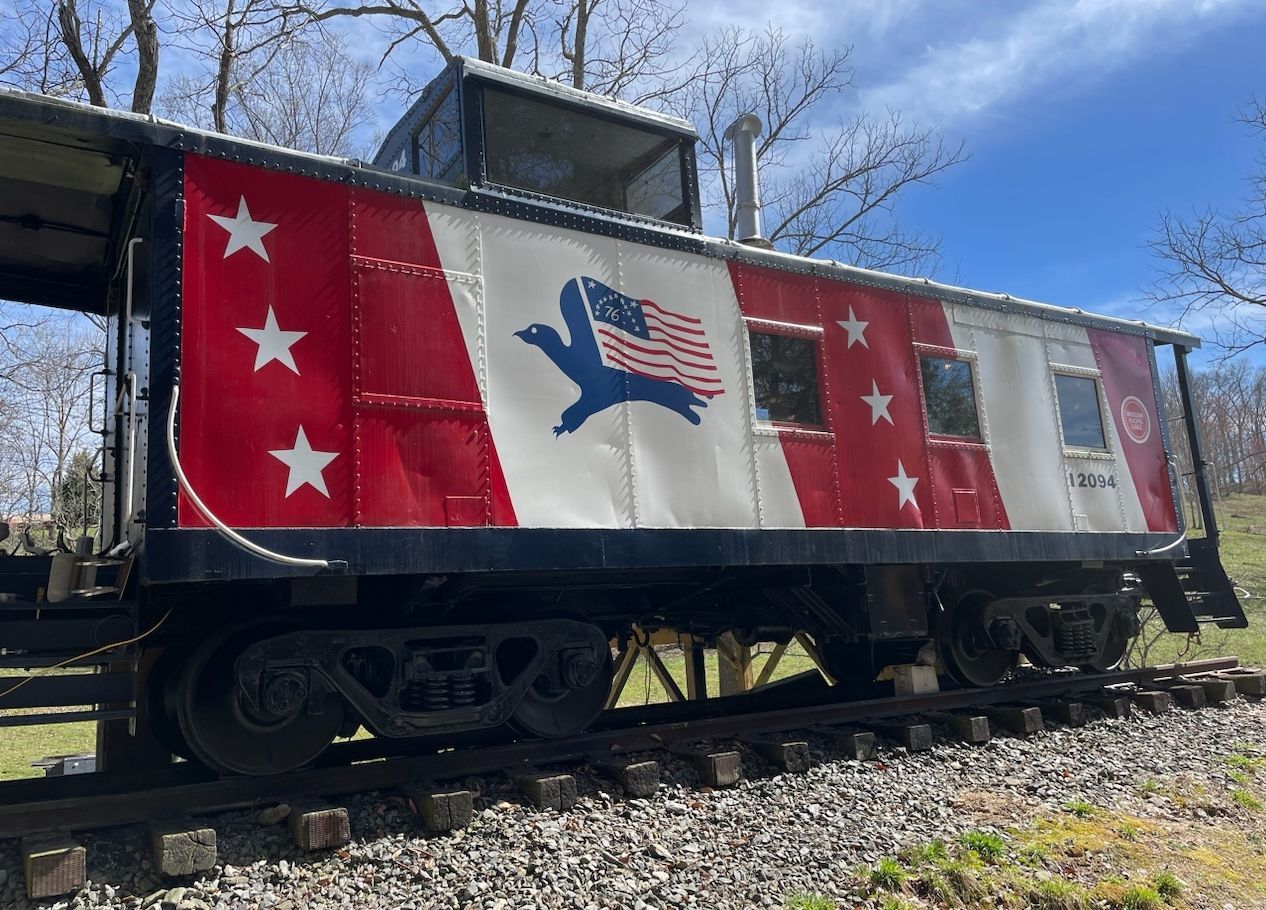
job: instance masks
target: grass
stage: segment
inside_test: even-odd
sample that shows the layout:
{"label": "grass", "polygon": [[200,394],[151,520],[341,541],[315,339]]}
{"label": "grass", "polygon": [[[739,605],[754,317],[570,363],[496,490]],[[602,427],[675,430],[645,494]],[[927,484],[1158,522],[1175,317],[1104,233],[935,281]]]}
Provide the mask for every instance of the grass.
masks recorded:
{"label": "grass", "polygon": [[1095,805],[1080,799],[1075,799],[1066,803],[1066,809],[1078,818],[1088,818],[1095,814]]}
{"label": "grass", "polygon": [[835,910],[835,902],[820,894],[805,892],[796,892],[786,896],[783,905],[783,910]]}
{"label": "grass", "polygon": [[1166,871],[1153,876],[1153,888],[1163,901],[1172,902],[1181,895],[1184,887],[1183,882],[1176,876]]}
{"label": "grass", "polygon": [[909,877],[909,873],[899,860],[891,857],[883,857],[869,870],[868,879],[872,888],[893,892],[900,891],[905,885]]}
{"label": "grass", "polygon": [[1225,568],[1237,586],[1250,593],[1250,597],[1240,599],[1250,624],[1248,628],[1236,630],[1209,629],[1203,633],[1201,644],[1189,649],[1186,634],[1167,634],[1151,648],[1147,657],[1148,663],[1236,654],[1248,666],[1266,666],[1266,495],[1227,494],[1214,504],[1221,534],[1220,551]]}
{"label": "grass", "polygon": [[1241,807],[1251,811],[1256,811],[1261,809],[1263,804],[1260,799],[1248,790],[1240,788],[1233,788],[1230,793],[1232,800]]}
{"label": "grass", "polygon": [[1121,910],[1160,910],[1162,903],[1161,896],[1152,887],[1141,885],[1135,885],[1126,889],[1120,903]]}
{"label": "grass", "polygon": [[963,848],[986,862],[996,863],[1005,855],[1006,843],[1002,836],[992,832],[980,831],[967,831],[960,835],[959,842]]}
{"label": "grass", "polygon": [[1086,904],[1082,889],[1072,883],[1061,879],[1052,878],[1048,880],[1038,882],[1029,893],[1029,905],[1036,910],[1079,910]]}
{"label": "grass", "polygon": [[[43,771],[32,767],[31,762],[48,756],[93,753],[96,745],[96,725],[89,722],[0,728],[0,780],[42,776]],[[29,710],[9,710],[0,713],[7,716],[35,713]]]}

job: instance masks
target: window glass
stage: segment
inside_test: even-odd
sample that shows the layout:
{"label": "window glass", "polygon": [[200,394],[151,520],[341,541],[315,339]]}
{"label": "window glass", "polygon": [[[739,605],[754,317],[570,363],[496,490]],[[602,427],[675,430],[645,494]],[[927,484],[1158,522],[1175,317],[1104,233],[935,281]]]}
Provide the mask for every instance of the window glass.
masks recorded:
{"label": "window glass", "polygon": [[751,332],[750,337],[754,382],[754,393],[757,419],[817,426],[822,425],[819,398],[816,343],[809,339],[775,334]]}
{"label": "window glass", "polygon": [[1065,445],[1069,446],[1102,449],[1106,448],[1096,379],[1056,373],[1055,378],[1059,412]]}
{"label": "window glass", "polygon": [[933,434],[980,439],[980,435],[970,362],[945,357],[923,356],[920,359],[929,432]]}
{"label": "window glass", "polygon": [[550,196],[682,224],[690,223],[682,188],[681,154],[682,140],[486,87],[484,91],[484,129],[487,178],[492,182]]}
{"label": "window glass", "polygon": [[417,158],[417,173],[422,176],[456,184],[460,183],[462,175],[460,126],[460,117],[456,91],[450,87],[415,134]]}

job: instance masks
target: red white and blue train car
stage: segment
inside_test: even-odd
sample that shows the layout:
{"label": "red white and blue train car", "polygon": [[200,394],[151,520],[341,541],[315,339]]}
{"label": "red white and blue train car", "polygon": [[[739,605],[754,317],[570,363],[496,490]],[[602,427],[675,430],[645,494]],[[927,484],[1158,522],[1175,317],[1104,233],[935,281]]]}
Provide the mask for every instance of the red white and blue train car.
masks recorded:
{"label": "red white and blue train car", "polygon": [[[110,319],[108,378],[119,405],[105,433],[107,515],[101,549],[136,557],[129,589],[141,628],[165,614],[141,683],[150,721],[178,748],[221,770],[259,774],[303,764],[354,722],[389,736],[460,732],[510,722],[533,736],[582,730],[604,706],[613,671],[608,642],[645,629],[783,642],[800,632],[832,679],[864,686],[887,664],[925,659],[933,642],[942,670],[963,685],[993,685],[1023,654],[1036,665],[1106,667],[1119,661],[1134,633],[1143,586],[1175,631],[1244,621],[1218,559],[1193,420],[1162,412],[1156,348],[1172,347],[1185,393],[1185,353],[1199,341],[1178,331],[704,238],[689,124],[474,62],[455,60],[388,137],[375,166],[302,154],[28,96],[0,95],[0,153],[18,193],[4,196],[3,296],[95,311]],[[1208,538],[1185,541],[1169,434],[1193,449]]]}

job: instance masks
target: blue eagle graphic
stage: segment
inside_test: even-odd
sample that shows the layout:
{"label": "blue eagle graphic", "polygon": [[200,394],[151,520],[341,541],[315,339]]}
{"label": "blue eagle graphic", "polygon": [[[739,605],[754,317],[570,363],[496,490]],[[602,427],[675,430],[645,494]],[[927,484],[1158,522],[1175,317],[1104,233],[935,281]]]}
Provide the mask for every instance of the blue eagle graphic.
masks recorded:
{"label": "blue eagle graphic", "polygon": [[670,312],[648,301],[637,301],[592,278],[569,279],[560,292],[560,310],[571,340],[565,344],[557,329],[537,322],[513,334],[521,340],[540,349],[580,390],[580,397],[562,412],[559,424],[553,428],[555,436],[574,432],[591,416],[624,401],[646,401],[671,409],[696,426],[702,419],[693,409],[707,407],[707,398],[721,393],[720,380],[710,375],[717,371],[698,320]]}

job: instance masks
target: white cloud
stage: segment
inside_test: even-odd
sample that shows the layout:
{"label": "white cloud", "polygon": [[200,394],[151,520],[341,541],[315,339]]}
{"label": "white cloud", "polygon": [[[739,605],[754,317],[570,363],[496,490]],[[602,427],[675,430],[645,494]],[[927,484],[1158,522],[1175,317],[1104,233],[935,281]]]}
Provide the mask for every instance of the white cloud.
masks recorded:
{"label": "white cloud", "polygon": [[[1263,9],[1252,0],[1040,0],[1027,5],[1011,4],[988,8],[988,14],[972,18],[970,32],[937,42],[934,20],[925,31],[931,40],[917,63],[888,83],[862,93],[862,104],[871,109],[896,108],[919,120],[944,127],[1008,108],[1044,89],[1094,81],[1145,56],[1159,53],[1170,54],[1184,47],[1206,30]],[[946,32],[961,31],[961,20],[946,25]]]}

